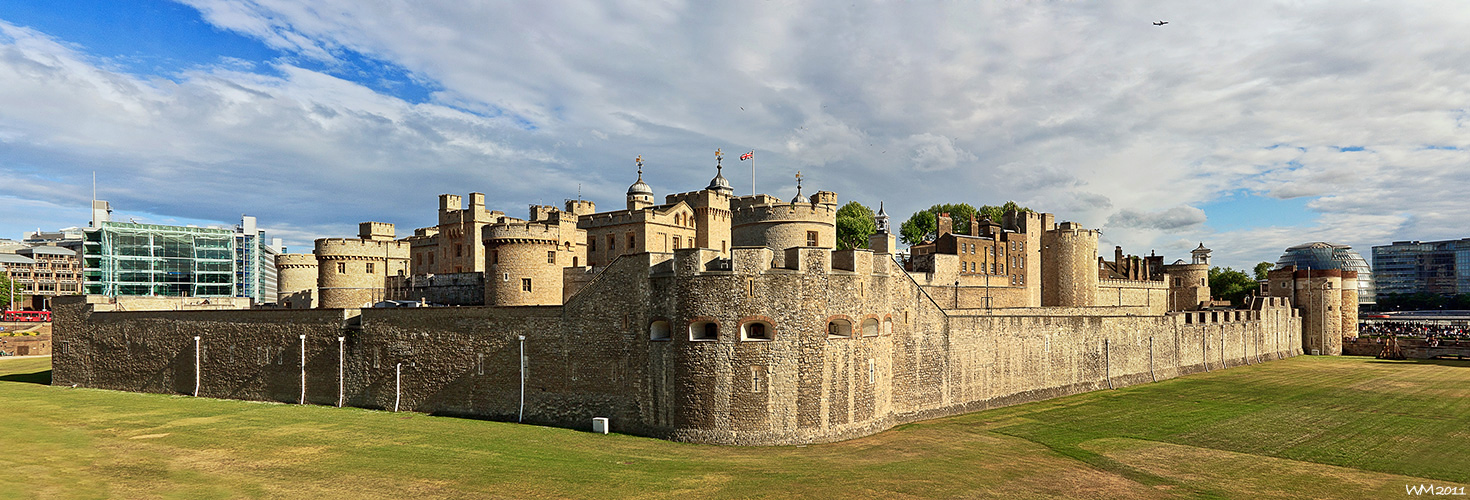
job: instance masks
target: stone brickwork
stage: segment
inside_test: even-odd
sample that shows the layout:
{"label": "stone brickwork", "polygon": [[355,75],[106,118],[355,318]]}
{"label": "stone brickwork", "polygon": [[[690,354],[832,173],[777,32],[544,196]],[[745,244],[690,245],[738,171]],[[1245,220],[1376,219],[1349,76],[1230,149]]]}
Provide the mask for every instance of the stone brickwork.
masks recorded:
{"label": "stone brickwork", "polygon": [[406,275],[409,267],[410,242],[403,240],[392,240],[390,228],[386,238],[368,239],[325,238],[316,240],[314,254],[317,260],[317,291],[318,307],[331,308],[365,307],[387,298],[386,289],[386,277],[392,275]]}
{"label": "stone brickwork", "polygon": [[[1145,306],[949,310],[886,254],[796,246],[777,253],[765,245],[732,249],[727,259],[718,249],[679,249],[672,253],[641,253],[619,257],[558,306],[165,312],[98,312],[82,297],[57,306],[54,384],[180,394],[198,393],[203,396],[404,410],[512,420],[587,429],[592,417],[610,417],[613,431],[695,442],[749,445],[800,444],[841,440],[875,433],[902,423],[1091,390],[1128,385],[1301,354],[1301,323],[1286,299],[1264,298],[1247,310],[1148,314]],[[1095,279],[1095,259],[1081,259]]]}
{"label": "stone brickwork", "polygon": [[1078,223],[1067,222],[1046,230],[1041,237],[1042,279],[1042,305],[1064,307],[1091,306],[1097,292],[1098,276],[1096,266],[1098,234],[1096,230],[1082,229]]}
{"label": "stone brickwork", "polygon": [[388,288],[389,298],[393,300],[419,301],[442,305],[484,305],[485,273],[458,273],[456,274],[438,274],[389,277]]}
{"label": "stone brickwork", "polygon": [[[1281,269],[1268,271],[1268,296],[1288,298],[1302,310],[1304,351],[1311,354],[1338,355],[1342,353],[1342,338],[1357,338],[1357,272],[1334,269],[1320,270],[1301,270],[1289,265]],[[1343,287],[1345,282],[1351,282],[1348,288]]]}
{"label": "stone brickwork", "polygon": [[276,256],[276,266],[278,273],[277,287],[279,296],[278,303],[284,307],[294,309],[307,309],[315,307],[317,302],[318,261],[315,255],[309,254],[281,254]]}

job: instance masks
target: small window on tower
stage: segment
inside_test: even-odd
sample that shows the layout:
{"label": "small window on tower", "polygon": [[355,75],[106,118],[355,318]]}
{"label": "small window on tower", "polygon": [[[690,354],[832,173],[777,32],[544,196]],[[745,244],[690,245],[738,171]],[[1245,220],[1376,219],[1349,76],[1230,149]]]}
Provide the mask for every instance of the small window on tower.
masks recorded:
{"label": "small window on tower", "polygon": [[532,283],[530,278],[523,278],[522,281],[523,292],[532,292]]}
{"label": "small window on tower", "polygon": [[341,262],[337,263],[337,272],[340,274],[345,274],[346,272],[346,263],[344,262]]}
{"label": "small window on tower", "polygon": [[463,245],[461,244],[456,244],[455,247],[455,251],[456,257],[462,257],[463,253]]}
{"label": "small window on tower", "polygon": [[556,258],[556,253],[553,249],[553,251],[548,251],[548,263],[551,264],[555,264]]}
{"label": "small window on tower", "polygon": [[634,251],[636,247],[636,242],[634,233],[627,233],[627,251]]}
{"label": "small window on tower", "polygon": [[370,263],[366,263],[366,273],[371,274],[375,273],[374,267],[374,263],[368,262]]}
{"label": "small window on tower", "polygon": [[819,233],[816,231],[807,231],[807,246],[812,247],[819,246]]}

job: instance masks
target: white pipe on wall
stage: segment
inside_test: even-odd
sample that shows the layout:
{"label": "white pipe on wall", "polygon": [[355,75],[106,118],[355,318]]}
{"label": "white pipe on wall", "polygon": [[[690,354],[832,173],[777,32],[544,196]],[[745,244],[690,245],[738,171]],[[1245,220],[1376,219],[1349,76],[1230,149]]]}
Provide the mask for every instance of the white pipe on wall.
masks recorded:
{"label": "white pipe on wall", "polygon": [[305,370],[305,355],[306,337],[304,334],[299,336],[300,340],[300,383],[300,393],[299,404],[305,404],[305,398],[306,392],[305,383],[306,379]]}
{"label": "white pipe on wall", "polygon": [[401,369],[402,363],[400,362],[395,365],[395,396],[394,411],[398,413],[401,399]]}
{"label": "white pipe on wall", "polygon": [[336,339],[339,341],[339,390],[337,406],[342,407],[344,403],[345,385],[344,375],[345,353],[345,337],[340,336]]}
{"label": "white pipe on wall", "polygon": [[195,350],[195,382],[193,394],[194,397],[198,397],[200,391],[201,377],[201,369],[200,346],[201,336],[194,336]]}
{"label": "white pipe on wall", "polygon": [[526,415],[526,335],[519,335],[520,341],[520,408],[516,413],[516,422],[525,421]]}

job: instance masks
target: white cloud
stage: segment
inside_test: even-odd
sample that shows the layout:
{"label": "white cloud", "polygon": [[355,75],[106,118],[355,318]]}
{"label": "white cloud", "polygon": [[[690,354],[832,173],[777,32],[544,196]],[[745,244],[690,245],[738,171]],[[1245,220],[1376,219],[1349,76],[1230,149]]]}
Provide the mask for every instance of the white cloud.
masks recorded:
{"label": "white cloud", "polygon": [[[1449,44],[1470,21],[1470,8],[1455,2],[1352,3],[1321,2],[961,4],[594,2],[565,3],[361,2],[346,0],[187,0],[210,22],[290,53],[260,70],[232,61],[163,79],[131,75],[38,33],[0,23],[0,174],[55,185],[29,196],[56,196],[98,168],[115,204],[228,221],[242,211],[260,215],[263,223],[351,234],[351,223],[374,217],[410,226],[431,224],[436,193],[485,190],[500,210],[574,196],[579,183],[589,199],[617,207],[632,176],[632,156],[648,159],[647,180],[663,193],[696,189],[712,177],[712,150],[757,150],[761,191],[790,196],[790,175],[800,168],[818,188],[873,205],[883,199],[895,217],[941,202],[998,203],[1009,199],[1093,226],[1108,225],[1108,240],[1170,252],[1188,251],[1178,241],[1207,239],[1229,265],[1246,266],[1310,237],[1362,246],[1391,239],[1459,238],[1470,211],[1457,192],[1470,178],[1470,144],[1464,131],[1470,99],[1470,48]],[[1262,219],[1254,229],[1218,233],[1197,208],[1236,190],[1282,198],[1309,197],[1315,225],[1297,228]],[[386,60],[439,89],[426,104],[412,104],[291,63],[292,57],[343,65],[349,51]]]}

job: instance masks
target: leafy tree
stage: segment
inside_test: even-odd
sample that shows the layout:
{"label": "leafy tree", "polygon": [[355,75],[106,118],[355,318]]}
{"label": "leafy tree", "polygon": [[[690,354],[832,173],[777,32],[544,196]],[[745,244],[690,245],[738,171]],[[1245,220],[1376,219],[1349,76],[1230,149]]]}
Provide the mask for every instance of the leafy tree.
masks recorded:
{"label": "leafy tree", "polygon": [[1256,280],[1267,280],[1267,273],[1275,266],[1269,262],[1259,262],[1254,268],[1254,275]]}
{"label": "leafy tree", "polygon": [[836,215],[837,249],[868,248],[869,237],[876,232],[875,214],[871,208],[854,201],[850,201],[839,209]]}
{"label": "leafy tree", "polygon": [[16,309],[11,305],[12,297],[10,296],[11,290],[11,283],[7,274],[0,273],[0,304],[3,304],[0,310],[11,310]]}
{"label": "leafy tree", "polygon": [[1001,206],[983,205],[979,210],[982,215],[997,223],[1001,222],[1005,213],[1010,211],[1025,212],[1034,212],[1027,207],[1020,206],[1013,201],[1008,201]]}
{"label": "leafy tree", "polygon": [[977,219],[990,218],[992,222],[1000,223],[1005,212],[1011,210],[1022,212],[1032,212],[1029,208],[1020,206],[1013,201],[1009,201],[1000,206],[984,205],[978,209],[968,203],[937,204],[924,211],[915,213],[900,226],[900,235],[903,242],[910,245],[917,244],[937,235],[937,215],[943,213],[949,213],[953,223],[953,231],[958,234],[969,234],[969,221],[972,214]]}
{"label": "leafy tree", "polygon": [[1230,301],[1233,305],[1239,306],[1244,304],[1244,298],[1259,287],[1257,282],[1243,272],[1229,268],[1212,267],[1208,274],[1208,282],[1211,289],[1211,296]]}
{"label": "leafy tree", "polygon": [[910,218],[901,224],[900,229],[900,237],[905,244],[914,245],[921,243],[937,231],[937,220],[934,214],[928,210],[914,213]]}

